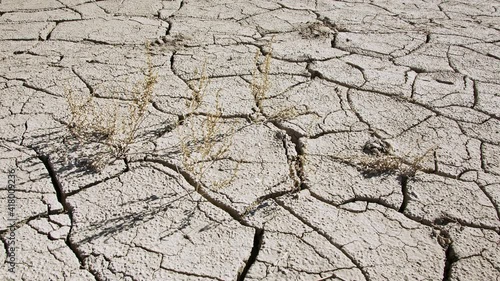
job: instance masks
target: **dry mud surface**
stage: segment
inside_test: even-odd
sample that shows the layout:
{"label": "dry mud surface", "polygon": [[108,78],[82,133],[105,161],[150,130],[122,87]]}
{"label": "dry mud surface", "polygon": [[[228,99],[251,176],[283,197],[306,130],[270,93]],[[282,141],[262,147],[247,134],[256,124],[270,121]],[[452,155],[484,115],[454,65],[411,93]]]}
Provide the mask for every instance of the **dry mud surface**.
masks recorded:
{"label": "dry mud surface", "polygon": [[[500,280],[500,2],[496,0],[436,0],[282,1],[36,0],[0,0],[0,192],[1,206],[0,237],[1,280],[459,280]],[[145,73],[147,56],[143,42],[152,41],[150,49],[152,69],[158,76],[152,99],[136,136],[126,153],[105,161],[105,166],[97,172],[86,165],[99,157],[91,146],[84,149],[72,139],[67,92],[83,97],[95,96],[98,111],[133,102],[126,94]],[[222,113],[218,125],[228,127],[231,141],[220,158],[208,159],[203,178],[185,165],[181,134],[189,116],[200,131],[218,107]],[[186,115],[203,64],[210,81],[203,101],[191,114]],[[256,52],[260,73],[268,73],[269,88],[259,100],[251,92]],[[267,71],[264,59],[272,50],[272,61]],[[9,204],[9,194],[15,193],[15,203]],[[8,182],[14,178],[16,187],[9,189]]]}

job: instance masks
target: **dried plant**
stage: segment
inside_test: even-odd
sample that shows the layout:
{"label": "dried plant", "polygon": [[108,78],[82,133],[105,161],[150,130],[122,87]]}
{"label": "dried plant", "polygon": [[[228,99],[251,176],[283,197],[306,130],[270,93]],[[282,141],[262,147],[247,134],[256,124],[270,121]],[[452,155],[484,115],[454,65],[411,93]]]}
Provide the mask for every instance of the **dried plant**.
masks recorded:
{"label": "dried plant", "polygon": [[353,164],[358,167],[367,174],[379,174],[399,172],[401,175],[408,176],[414,176],[416,171],[420,170],[424,171],[428,169],[421,165],[422,161],[428,157],[429,153],[434,151],[438,148],[435,146],[426,151],[423,155],[410,159],[407,157],[402,157],[389,154],[368,155],[342,158],[341,159]]}
{"label": "dried plant", "polygon": [[[147,60],[147,69],[142,84],[136,84],[132,92],[132,101],[128,107],[128,113],[123,122],[123,139],[118,139],[116,144],[119,149],[119,154],[126,154],[128,147],[136,138],[137,132],[142,122],[143,122],[147,107],[152,101],[154,88],[157,82],[157,75],[154,71],[150,53],[148,51]],[[150,50],[148,46],[146,50]]]}
{"label": "dried plant", "polygon": [[[215,112],[208,114],[195,114],[197,109],[203,104],[204,99],[207,94],[207,88],[209,84],[209,79],[206,70],[206,62],[202,68],[198,82],[192,91],[191,97],[187,103],[188,111],[182,124],[181,133],[180,149],[182,156],[182,163],[185,170],[194,176],[197,184],[196,188],[199,189],[202,183],[207,180],[206,174],[212,168],[216,161],[223,159],[232,145],[232,137],[235,128],[223,129],[222,109],[220,105],[220,90],[215,93]],[[239,164],[239,161],[232,170],[231,176],[226,179],[218,181],[210,181],[210,188],[215,190],[220,189],[229,185],[235,180]],[[199,72],[195,71],[196,75]]]}
{"label": "dried plant", "polygon": [[206,72],[206,61],[202,64],[202,68],[200,72],[196,68],[193,75],[197,76],[201,76],[197,80],[197,86],[196,83],[191,83],[192,90],[190,99],[186,103],[188,110],[188,115],[193,114],[202,104],[204,98],[207,93],[207,88],[209,84],[209,80],[208,76]]}
{"label": "dried plant", "polygon": [[143,81],[135,85],[130,94],[131,95],[129,104],[125,108],[118,107],[116,102],[112,108],[108,107],[99,106],[96,97],[92,94],[85,98],[80,98],[75,95],[71,89],[67,90],[65,96],[70,113],[69,121],[67,123],[67,127],[72,136],[78,141],[79,146],[85,147],[91,149],[94,153],[90,165],[94,170],[100,170],[104,168],[106,164],[115,159],[124,157],[128,151],[130,146],[136,139],[138,130],[144,118],[148,106],[152,100],[154,87],[157,82],[157,76],[154,71],[148,44],[146,44],[147,54],[147,67]]}
{"label": "dried plant", "polygon": [[272,45],[274,41],[274,36],[266,46],[267,52],[262,63],[261,70],[259,70],[259,58],[261,55],[261,51],[257,50],[253,60],[254,67],[252,73],[252,80],[250,84],[250,89],[256,105],[256,113],[249,117],[255,122],[267,120],[268,121],[283,121],[292,119],[309,112],[301,112],[295,107],[286,107],[271,115],[267,114],[264,110],[264,101],[270,98],[269,92],[271,87],[270,74],[272,63],[272,58],[273,50]]}
{"label": "dried plant", "polygon": [[252,81],[250,85],[252,94],[256,103],[257,108],[260,110],[261,114],[263,110],[263,106],[262,104],[263,100],[267,98],[267,94],[270,87],[269,76],[271,65],[272,54],[272,50],[271,43],[269,43],[268,48],[268,52],[265,57],[263,65],[263,69],[261,73],[258,68],[260,52],[261,51],[257,50],[254,59],[254,67],[252,75]]}

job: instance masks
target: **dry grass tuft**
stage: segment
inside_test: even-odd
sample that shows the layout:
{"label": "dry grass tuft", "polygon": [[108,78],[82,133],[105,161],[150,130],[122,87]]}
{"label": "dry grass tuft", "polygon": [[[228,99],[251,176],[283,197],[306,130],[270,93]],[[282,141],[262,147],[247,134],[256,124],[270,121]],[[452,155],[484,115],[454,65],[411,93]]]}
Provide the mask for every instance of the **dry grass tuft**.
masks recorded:
{"label": "dry grass tuft", "polygon": [[[203,104],[204,99],[207,95],[207,88],[210,82],[206,70],[206,64],[204,64],[200,73],[200,77],[197,84],[192,91],[191,97],[186,104],[188,108],[188,112],[185,116],[181,130],[181,136],[180,147],[183,167],[190,174],[195,176],[195,180],[197,184],[196,188],[200,189],[202,182],[208,182],[207,172],[214,166],[215,162],[224,159],[229,149],[232,145],[232,137],[234,133],[234,128],[224,129],[224,123],[222,117],[222,109],[220,105],[220,90],[215,93],[215,112],[203,115],[201,114],[196,114],[196,110]],[[239,161],[232,170],[231,174],[228,178],[218,181],[210,181],[210,189],[217,190],[225,187],[229,185],[235,180],[237,171],[239,166]]]}
{"label": "dry grass tuft", "polygon": [[[376,156],[362,156],[358,157],[352,161],[355,165],[361,168],[365,173],[370,174],[379,174],[390,173],[398,171],[404,174],[414,174],[415,170],[411,167],[405,164],[402,158],[396,156],[390,155],[378,155]],[[414,167],[417,168],[416,164]]]}
{"label": "dry grass tuft", "polygon": [[67,90],[65,96],[70,113],[69,121],[67,123],[67,127],[72,136],[78,141],[79,146],[90,148],[95,151],[94,156],[90,163],[91,168],[98,171],[103,169],[109,162],[119,158],[123,158],[127,153],[131,144],[135,141],[139,127],[143,121],[148,106],[152,100],[154,88],[157,82],[157,76],[154,71],[149,50],[149,45],[146,45],[147,53],[147,67],[143,81],[135,85],[130,94],[130,101],[128,105],[124,107],[120,107],[115,103],[114,107],[110,108],[104,108],[98,105],[98,102],[95,96],[91,95],[86,98],[79,98],[73,93],[71,89]]}
{"label": "dry grass tuft", "polygon": [[372,175],[390,173],[398,173],[402,175],[410,177],[415,175],[416,171],[423,171],[428,170],[420,164],[427,158],[430,153],[435,151],[438,147],[433,147],[425,152],[423,155],[411,159],[390,154],[380,154],[378,155],[350,157],[342,160],[345,160],[361,169],[365,174]]}
{"label": "dry grass tuft", "polygon": [[262,112],[263,110],[263,106],[262,104],[263,100],[267,98],[267,94],[270,87],[269,76],[271,65],[272,54],[272,50],[271,41],[268,45],[268,52],[265,56],[263,64],[263,69],[261,73],[258,68],[259,62],[260,51],[257,49],[254,59],[254,68],[252,74],[252,81],[250,85],[252,94],[256,103],[257,108]]}
{"label": "dry grass tuft", "polygon": [[[250,84],[250,89],[256,105],[255,113],[250,116],[250,119],[255,122],[262,121],[284,121],[293,119],[297,117],[309,113],[298,110],[295,106],[282,108],[273,114],[269,114],[265,112],[264,101],[270,99],[269,91],[271,87],[270,74],[272,63],[272,58],[273,50],[272,45],[274,41],[274,36],[266,46],[267,52],[262,63],[259,63],[259,59],[262,54],[260,50],[257,50],[254,59],[254,67],[252,73],[252,80]],[[261,70],[259,70],[259,65],[261,65]]]}
{"label": "dry grass tuft", "polygon": [[199,75],[200,76],[197,80],[197,85],[195,81],[190,85],[192,89],[190,100],[186,101],[186,105],[188,109],[188,115],[193,114],[202,104],[203,100],[208,92],[207,88],[209,84],[209,78],[206,72],[206,60],[202,66],[201,72],[197,68],[194,72],[195,76]]}

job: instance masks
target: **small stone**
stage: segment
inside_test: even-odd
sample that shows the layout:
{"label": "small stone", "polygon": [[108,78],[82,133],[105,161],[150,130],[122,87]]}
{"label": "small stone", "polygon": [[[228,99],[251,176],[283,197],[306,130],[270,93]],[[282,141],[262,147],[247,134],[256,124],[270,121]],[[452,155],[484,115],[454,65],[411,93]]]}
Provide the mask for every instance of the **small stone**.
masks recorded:
{"label": "small stone", "polygon": [[67,239],[66,238],[70,230],[70,228],[69,226],[65,226],[63,227],[62,227],[49,233],[49,238],[53,240],[63,239]]}
{"label": "small stone", "polygon": [[53,215],[49,216],[50,221],[55,223],[61,226],[69,226],[71,225],[71,221],[68,215],[64,214],[60,214],[58,215]]}

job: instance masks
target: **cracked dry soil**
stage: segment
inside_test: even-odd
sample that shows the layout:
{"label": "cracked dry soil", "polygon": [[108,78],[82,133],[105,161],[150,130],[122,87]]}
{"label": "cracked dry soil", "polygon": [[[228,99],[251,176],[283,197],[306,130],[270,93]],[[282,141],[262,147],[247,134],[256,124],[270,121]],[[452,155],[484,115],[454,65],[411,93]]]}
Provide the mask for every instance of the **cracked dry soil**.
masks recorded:
{"label": "cracked dry soil", "polygon": [[[0,0],[0,198],[1,202],[0,238],[1,280],[444,280],[500,280],[500,0],[367,1],[294,0],[254,1],[206,0]],[[144,70],[144,41],[152,41],[151,60],[159,79],[138,137],[126,157],[117,159],[98,172],[89,171],[84,164],[93,154],[82,155],[69,141],[67,123],[69,112],[64,96],[68,89],[83,96],[94,95],[103,108],[129,101],[123,91],[140,79]],[[231,175],[238,161],[236,178],[222,189],[211,188],[209,180],[196,182],[196,176],[183,169],[178,135],[198,68],[206,62],[210,93],[194,114],[200,118],[211,115],[218,99],[224,124],[235,127],[232,144],[225,157],[214,162],[207,171],[210,178],[221,179]],[[250,90],[255,53],[259,52],[261,61],[273,42],[268,95],[257,104]],[[9,170],[15,177],[15,207],[9,204]],[[293,109],[299,113],[277,119],[284,109]]]}

